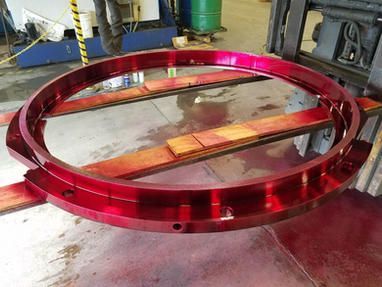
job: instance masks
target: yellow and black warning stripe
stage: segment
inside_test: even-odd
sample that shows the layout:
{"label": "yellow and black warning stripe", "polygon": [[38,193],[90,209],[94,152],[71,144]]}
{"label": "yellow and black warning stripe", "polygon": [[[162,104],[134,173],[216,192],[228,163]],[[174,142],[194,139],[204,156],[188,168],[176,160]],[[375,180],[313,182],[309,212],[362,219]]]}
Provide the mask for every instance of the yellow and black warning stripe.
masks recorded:
{"label": "yellow and black warning stripe", "polygon": [[83,36],[82,28],[81,26],[78,9],[77,0],[70,0],[70,5],[72,13],[72,16],[74,24],[77,39],[80,51],[81,59],[83,65],[87,65],[89,62],[87,54],[86,45]]}

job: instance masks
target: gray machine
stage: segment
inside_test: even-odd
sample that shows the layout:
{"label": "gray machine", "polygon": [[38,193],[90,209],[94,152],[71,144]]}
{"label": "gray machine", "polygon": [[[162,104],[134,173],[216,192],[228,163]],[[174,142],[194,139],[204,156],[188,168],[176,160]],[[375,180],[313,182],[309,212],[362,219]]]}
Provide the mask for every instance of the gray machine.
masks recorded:
{"label": "gray machine", "polygon": [[[270,18],[267,42],[267,52],[277,54],[286,60],[293,61],[324,73],[348,89],[353,96],[358,97],[368,96],[382,102],[382,0],[338,0],[334,1],[326,0],[273,0]],[[355,183],[355,187],[361,191],[366,191],[375,196],[382,194],[382,139],[381,116],[376,115],[368,120],[361,134],[362,139],[375,143],[373,149],[367,162]],[[334,130],[329,129],[295,138],[295,144],[302,156],[308,151],[313,150],[323,154],[330,148],[334,134]],[[309,15],[309,11],[320,11],[323,17],[322,22],[317,24],[311,37],[316,44],[312,52],[302,51],[301,47],[306,20]],[[287,112],[293,112],[317,106],[319,102],[303,92],[296,90],[287,107]]]}

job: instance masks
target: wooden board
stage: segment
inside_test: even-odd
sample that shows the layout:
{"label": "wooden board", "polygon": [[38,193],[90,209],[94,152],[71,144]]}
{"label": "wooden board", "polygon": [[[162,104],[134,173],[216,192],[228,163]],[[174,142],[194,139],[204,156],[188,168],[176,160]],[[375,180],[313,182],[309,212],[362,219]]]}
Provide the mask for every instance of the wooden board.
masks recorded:
{"label": "wooden board", "polygon": [[166,145],[144,150],[95,163],[82,167],[84,170],[106,176],[129,178],[150,173],[150,172],[178,165],[180,163],[202,158],[206,156],[219,154],[224,151],[262,140],[268,136],[279,134],[284,134],[289,135],[291,130],[299,130],[299,134],[305,133],[314,128],[325,128],[329,126],[331,119],[325,108],[316,108],[300,112],[279,116],[250,121],[239,125],[233,125],[192,134],[179,137],[168,140]]}
{"label": "wooden board", "polygon": [[8,186],[0,187],[0,214],[3,213],[12,211],[17,210],[23,208],[30,207],[44,202],[43,200],[28,190],[26,190],[24,182],[20,182]]}
{"label": "wooden board", "polygon": [[175,155],[180,156],[192,153],[193,152],[199,151],[204,149],[204,146],[192,135],[186,135],[182,136],[170,139],[167,140],[167,143],[170,149]]}
{"label": "wooden board", "polygon": [[232,125],[218,128],[211,130],[204,131],[192,134],[204,147],[205,149],[214,147],[221,146],[246,140],[256,139],[258,137],[258,133],[254,130],[245,126],[245,123],[240,125]]}
{"label": "wooden board", "polygon": [[165,90],[173,89],[177,89],[191,87],[197,85],[201,85],[213,83],[218,82],[222,82],[236,79],[253,77],[254,74],[246,72],[237,71],[229,70],[224,70],[222,71],[205,73],[186,76],[180,76],[178,77],[146,81],[145,84],[145,88],[150,92],[157,92]]}
{"label": "wooden board", "polygon": [[368,97],[363,97],[361,98],[356,98],[356,100],[358,104],[365,112],[369,112],[375,110],[382,109],[382,103],[374,100]]}
{"label": "wooden board", "polygon": [[230,144],[237,144],[270,135],[287,131],[298,129],[306,125],[310,127],[310,126],[327,121],[330,117],[324,108],[318,108],[307,111],[298,112],[288,115],[283,115],[259,119],[246,122],[241,124],[231,125],[214,129],[193,133],[194,134],[179,137],[167,140],[167,144],[171,150],[178,157],[199,151]]}
{"label": "wooden board", "polygon": [[[254,74],[246,72],[226,70],[213,72],[178,77],[146,81],[144,85],[139,87],[134,87],[118,91],[108,93],[104,93],[84,98],[67,101],[56,108],[49,116],[57,116],[104,106],[137,98],[151,95],[163,91],[167,91],[216,83],[243,78],[249,78],[254,76]],[[9,124],[15,114],[13,111],[12,113],[0,114],[0,126]]]}
{"label": "wooden board", "polygon": [[180,77],[146,81],[144,85],[140,87],[134,87],[114,92],[101,94],[85,98],[65,102],[54,110],[52,115],[55,116],[88,109],[114,103],[155,94],[162,91],[175,90],[190,87],[204,85],[212,83],[221,82],[242,78],[252,77],[253,74],[237,71],[224,70],[224,71],[213,72]]}
{"label": "wooden board", "polygon": [[15,114],[15,112],[10,112],[8,113],[0,114],[0,126],[9,124],[14,116]]}
{"label": "wooden board", "polygon": [[[186,135],[167,140],[167,145],[144,150],[88,165],[83,167],[84,170],[111,177],[128,178],[132,178],[138,175],[142,176],[149,173],[171,167],[176,166],[181,163],[212,155],[220,154],[225,151],[251,143],[261,142],[268,138],[272,141],[276,139],[275,135],[284,135],[293,136],[297,134],[304,134],[314,129],[327,128],[331,121],[330,116],[324,108],[315,108],[300,112],[259,119],[246,122],[239,125],[233,125]],[[375,111],[382,112],[382,104],[373,100],[366,98],[359,98],[358,102],[361,108],[365,107],[367,115],[370,111]]]}

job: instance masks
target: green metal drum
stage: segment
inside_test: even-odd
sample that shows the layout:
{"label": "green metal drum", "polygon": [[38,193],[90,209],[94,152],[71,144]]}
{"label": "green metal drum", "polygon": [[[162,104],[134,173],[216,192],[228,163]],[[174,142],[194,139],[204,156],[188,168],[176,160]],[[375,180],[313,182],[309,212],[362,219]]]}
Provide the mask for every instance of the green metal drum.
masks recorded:
{"label": "green metal drum", "polygon": [[178,10],[180,13],[180,19],[183,25],[197,32],[215,32],[220,30],[221,26],[222,4],[222,0],[178,0]]}

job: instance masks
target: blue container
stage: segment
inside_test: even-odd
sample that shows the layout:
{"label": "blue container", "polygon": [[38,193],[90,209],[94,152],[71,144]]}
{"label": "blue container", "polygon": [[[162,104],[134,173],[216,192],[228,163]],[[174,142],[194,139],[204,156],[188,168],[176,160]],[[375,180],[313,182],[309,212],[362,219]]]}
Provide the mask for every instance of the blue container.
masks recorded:
{"label": "blue container", "polygon": [[126,87],[130,87],[131,83],[130,79],[130,75],[126,74],[123,76],[124,86]]}

